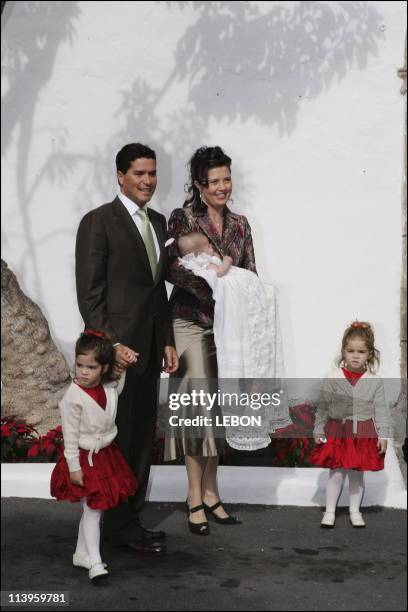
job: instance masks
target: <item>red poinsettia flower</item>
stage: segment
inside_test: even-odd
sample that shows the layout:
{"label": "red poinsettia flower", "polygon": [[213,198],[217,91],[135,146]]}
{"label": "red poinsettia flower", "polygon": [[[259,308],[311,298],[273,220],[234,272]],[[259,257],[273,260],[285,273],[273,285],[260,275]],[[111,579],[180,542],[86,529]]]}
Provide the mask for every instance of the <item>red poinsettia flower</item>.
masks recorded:
{"label": "red poinsettia flower", "polygon": [[21,434],[22,433],[30,433],[31,431],[29,427],[25,424],[20,422],[15,424],[15,428],[17,432],[17,433]]}
{"label": "red poinsettia flower", "polygon": [[27,457],[36,457],[40,454],[41,446],[40,442],[39,440],[35,440],[31,446],[27,453]]}
{"label": "red poinsettia flower", "polygon": [[309,427],[313,427],[314,421],[314,414],[313,410],[310,406],[306,405],[302,405],[296,407],[293,412],[295,417],[299,424],[306,428]]}
{"label": "red poinsettia flower", "polygon": [[55,448],[56,448],[54,443],[51,439],[47,438],[49,439],[43,439],[42,442],[42,447],[46,454],[50,456],[51,455],[55,452]]}
{"label": "red poinsettia flower", "polygon": [[1,425],[1,436],[3,437],[7,437],[11,435],[12,434],[12,430],[10,424],[6,422],[7,423],[5,423]]}

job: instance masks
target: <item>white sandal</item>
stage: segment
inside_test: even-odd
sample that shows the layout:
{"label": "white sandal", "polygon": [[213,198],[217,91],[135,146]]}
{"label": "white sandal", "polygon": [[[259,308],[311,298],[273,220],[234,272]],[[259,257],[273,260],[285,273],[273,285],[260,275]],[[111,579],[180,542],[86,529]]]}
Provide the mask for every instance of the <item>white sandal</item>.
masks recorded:
{"label": "white sandal", "polygon": [[328,528],[333,528],[335,524],[335,513],[333,512],[325,512],[321,521],[321,527]]}

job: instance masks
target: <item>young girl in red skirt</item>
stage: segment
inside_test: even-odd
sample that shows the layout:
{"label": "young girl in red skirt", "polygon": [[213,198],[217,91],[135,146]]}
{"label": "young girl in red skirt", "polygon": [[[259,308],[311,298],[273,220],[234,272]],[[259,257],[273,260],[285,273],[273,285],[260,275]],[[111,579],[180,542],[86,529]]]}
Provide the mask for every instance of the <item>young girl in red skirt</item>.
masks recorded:
{"label": "young girl in red skirt", "polygon": [[[51,476],[51,495],[59,500],[74,502],[82,501],[83,511],[79,525],[77,545],[73,560],[74,566],[83,567],[89,570],[89,578],[95,584],[109,575],[100,555],[100,522],[102,511],[115,506],[134,494],[137,488],[135,476],[127,464],[114,440],[117,434],[115,420],[117,409],[118,397],[124,387],[125,371],[117,381],[108,376],[113,370],[114,351],[112,343],[102,332],[86,330],[77,341],[75,351],[75,377],[59,404],[62,420],[64,448]],[[128,364],[136,360],[138,355],[129,349]]]}
{"label": "young girl in red skirt", "polygon": [[332,371],[324,382],[315,421],[314,435],[316,446],[310,456],[310,462],[318,466],[330,468],[330,472],[326,491],[326,509],[321,522],[321,527],[334,528],[336,507],[346,475],[348,475],[350,500],[349,514],[352,527],[365,528],[365,522],[360,511],[360,507],[364,491],[364,471],[378,471],[384,469],[384,458],[387,447],[386,437],[390,437],[390,422],[382,379],[375,374],[375,369],[379,364],[379,351],[376,349],[373,330],[370,323],[355,321],[346,330],[343,336],[339,367]]}

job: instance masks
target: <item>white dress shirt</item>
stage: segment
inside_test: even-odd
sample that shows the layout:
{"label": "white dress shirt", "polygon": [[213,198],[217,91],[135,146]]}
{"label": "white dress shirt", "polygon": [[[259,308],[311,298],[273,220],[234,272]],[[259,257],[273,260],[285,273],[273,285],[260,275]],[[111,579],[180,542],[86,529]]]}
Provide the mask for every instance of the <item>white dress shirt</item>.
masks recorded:
{"label": "white dress shirt", "polygon": [[[121,192],[118,192],[118,197],[125,207],[131,216],[139,232],[142,237],[142,220],[139,215],[136,214],[140,207],[131,200]],[[155,247],[157,256],[157,261],[159,261],[160,255],[160,249],[156,233],[152,224],[149,219],[150,228],[151,229]],[[147,206],[146,204],[143,208],[146,210]]]}

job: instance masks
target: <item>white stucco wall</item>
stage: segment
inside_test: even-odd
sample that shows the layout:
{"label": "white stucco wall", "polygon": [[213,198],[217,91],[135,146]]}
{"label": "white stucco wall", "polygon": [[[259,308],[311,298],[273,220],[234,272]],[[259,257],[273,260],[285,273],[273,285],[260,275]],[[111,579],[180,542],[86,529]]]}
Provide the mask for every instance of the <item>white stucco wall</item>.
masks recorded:
{"label": "white stucco wall", "polygon": [[234,209],[247,215],[252,227],[260,277],[280,287],[282,327],[288,376],[317,377],[324,375],[336,354],[345,325],[356,317],[373,322],[383,358],[382,375],[399,377],[399,293],[401,266],[401,200],[404,103],[396,70],[403,64],[406,2],[96,2],[8,2],[2,18],[3,49],[2,70],[3,102],[3,255],[27,294],[43,308],[58,346],[69,356],[82,324],[76,304],[74,274],[74,241],[79,220],[85,212],[113,198],[116,190],[114,158],[118,148],[130,141],[142,141],[158,152],[159,186],[151,206],[169,216],[172,209],[182,204],[186,161],[201,144],[220,144],[233,159]]}

